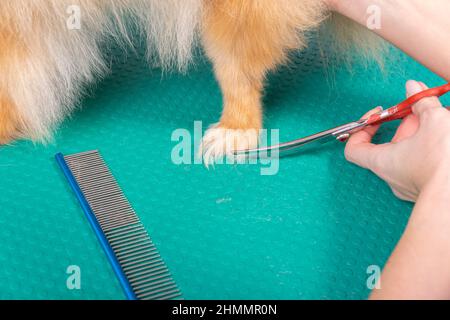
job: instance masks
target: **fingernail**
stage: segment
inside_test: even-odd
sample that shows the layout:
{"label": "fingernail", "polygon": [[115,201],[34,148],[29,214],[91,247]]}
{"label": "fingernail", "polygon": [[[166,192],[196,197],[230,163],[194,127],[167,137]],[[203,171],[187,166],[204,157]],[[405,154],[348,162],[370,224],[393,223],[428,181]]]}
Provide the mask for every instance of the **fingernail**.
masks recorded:
{"label": "fingernail", "polygon": [[406,87],[407,95],[410,96],[420,92],[424,90],[423,89],[422,87],[417,81],[413,80],[410,80],[406,82]]}
{"label": "fingernail", "polygon": [[419,83],[421,86],[423,91],[424,90],[428,89],[428,87],[425,83],[420,81]]}

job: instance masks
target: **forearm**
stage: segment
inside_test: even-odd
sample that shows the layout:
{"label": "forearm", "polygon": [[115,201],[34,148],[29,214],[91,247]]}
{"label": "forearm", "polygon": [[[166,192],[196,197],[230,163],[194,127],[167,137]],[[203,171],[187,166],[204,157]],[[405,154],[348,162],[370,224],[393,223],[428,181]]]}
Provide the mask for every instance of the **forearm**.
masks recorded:
{"label": "forearm", "polygon": [[332,8],[337,12],[365,26],[367,25],[367,20],[369,16],[367,12],[368,7],[375,5],[380,8],[381,18],[380,29],[372,30],[437,74],[450,81],[450,20],[447,15],[450,11],[450,1],[446,0],[435,0],[431,1],[415,0],[329,0]]}
{"label": "forearm", "polygon": [[440,171],[421,193],[415,207],[405,232],[387,263],[381,277],[381,288],[372,292],[371,299],[450,299],[450,166],[448,169]]}

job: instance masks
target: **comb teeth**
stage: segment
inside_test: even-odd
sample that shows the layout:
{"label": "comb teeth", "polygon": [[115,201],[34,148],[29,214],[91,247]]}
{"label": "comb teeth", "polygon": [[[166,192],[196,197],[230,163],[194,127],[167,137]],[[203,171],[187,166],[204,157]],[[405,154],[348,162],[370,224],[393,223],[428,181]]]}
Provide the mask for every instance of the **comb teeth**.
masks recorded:
{"label": "comb teeth", "polygon": [[144,300],[167,300],[181,298],[181,293],[171,276],[169,271],[150,238],[139,218],[134,211],[98,151],[91,151],[62,157],[65,163],[69,169],[90,208],[108,243],[114,254],[116,261],[120,266],[120,270],[124,275],[136,298]]}

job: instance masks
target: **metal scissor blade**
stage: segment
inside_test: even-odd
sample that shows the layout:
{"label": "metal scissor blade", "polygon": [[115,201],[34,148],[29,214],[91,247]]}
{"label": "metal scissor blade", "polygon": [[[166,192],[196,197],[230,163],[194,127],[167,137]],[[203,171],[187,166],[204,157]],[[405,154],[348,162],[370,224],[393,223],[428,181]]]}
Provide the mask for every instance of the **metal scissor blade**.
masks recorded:
{"label": "metal scissor blade", "polygon": [[272,158],[275,152],[280,156],[284,156],[287,152],[296,150],[303,146],[311,144],[315,142],[325,143],[332,140],[341,140],[341,138],[348,137],[350,134],[359,130],[366,125],[366,119],[357,121],[352,122],[327,130],[305,137],[294,140],[276,145],[252,149],[240,150],[234,152],[234,156],[242,156],[254,158],[255,157],[267,157],[270,153]]}

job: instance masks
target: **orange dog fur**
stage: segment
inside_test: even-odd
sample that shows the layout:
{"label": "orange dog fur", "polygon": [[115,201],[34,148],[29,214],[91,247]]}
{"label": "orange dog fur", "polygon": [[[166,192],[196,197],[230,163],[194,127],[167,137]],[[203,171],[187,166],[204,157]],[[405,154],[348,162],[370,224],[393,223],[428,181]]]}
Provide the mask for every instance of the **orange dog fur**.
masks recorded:
{"label": "orange dog fur", "polygon": [[[5,144],[20,136],[19,128],[20,128],[22,121],[18,112],[14,104],[8,95],[6,87],[8,84],[3,81],[0,84],[0,144]],[[1,72],[6,74],[14,72],[10,69],[17,65],[13,59],[22,55],[22,49],[15,38],[7,29],[0,29],[0,68]],[[4,79],[0,77],[1,81]]]}
{"label": "orange dog fur", "polygon": [[[16,138],[29,138],[35,140],[47,140],[52,131],[73,108],[84,86],[90,83],[104,72],[106,68],[100,50],[103,39],[112,35],[111,39],[117,39],[119,35],[126,37],[125,17],[131,17],[147,36],[149,59],[157,58],[158,62],[165,67],[177,67],[183,71],[192,59],[192,48],[201,44],[213,64],[215,73],[223,94],[224,107],[220,121],[206,132],[200,149],[207,164],[233,150],[256,146],[258,141],[258,131],[262,126],[262,104],[261,99],[267,72],[286,62],[287,54],[290,50],[306,47],[304,33],[317,28],[330,17],[325,0],[166,0],[162,1],[142,0],[17,0],[12,2],[2,1],[0,5],[0,145]],[[372,48],[376,42],[368,41],[367,30],[352,24],[344,38],[338,38],[337,42],[346,43],[350,40]],[[68,30],[66,25],[69,6],[78,5],[82,14],[82,28],[78,30]]]}

